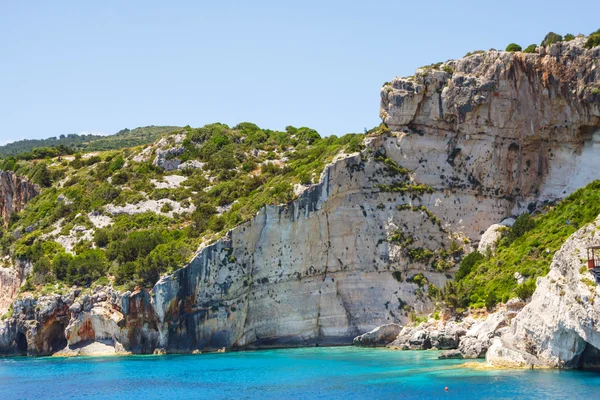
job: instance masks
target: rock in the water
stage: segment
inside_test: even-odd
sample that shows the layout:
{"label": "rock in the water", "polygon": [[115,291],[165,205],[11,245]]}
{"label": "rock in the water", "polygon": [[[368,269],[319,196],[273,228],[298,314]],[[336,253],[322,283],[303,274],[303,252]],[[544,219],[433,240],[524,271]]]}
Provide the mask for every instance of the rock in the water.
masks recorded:
{"label": "rock in the water", "polygon": [[354,338],[353,344],[357,346],[384,346],[394,341],[400,332],[402,328],[400,325],[392,323],[383,325],[376,328],[371,331],[361,335]]}
{"label": "rock in the water", "polygon": [[454,350],[447,350],[441,353],[438,357],[440,359],[463,359],[463,355],[461,351],[457,349],[452,349]]}
{"label": "rock in the water", "polygon": [[503,311],[500,311],[489,315],[485,320],[476,322],[473,325],[460,340],[459,349],[463,356],[463,358],[483,358],[491,344],[494,337],[499,329],[505,327],[507,323],[506,318]]}

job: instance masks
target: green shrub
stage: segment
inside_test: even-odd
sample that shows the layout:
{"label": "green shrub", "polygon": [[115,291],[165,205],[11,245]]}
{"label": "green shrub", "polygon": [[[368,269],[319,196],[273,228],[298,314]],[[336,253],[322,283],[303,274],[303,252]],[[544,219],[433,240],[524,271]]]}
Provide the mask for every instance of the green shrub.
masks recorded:
{"label": "green shrub", "polygon": [[455,72],[454,71],[453,68],[448,65],[444,65],[442,68],[443,71],[451,75]]}
{"label": "green shrub", "polygon": [[509,244],[518,238],[522,236],[528,231],[532,230],[535,226],[535,221],[530,215],[526,213],[521,215],[518,217],[506,236],[506,243]]}
{"label": "green shrub", "polygon": [[535,44],[531,44],[525,48],[526,49],[522,51],[525,53],[536,53],[537,45]]}
{"label": "green shrub", "polygon": [[563,37],[560,35],[553,32],[549,32],[542,41],[541,46],[548,46],[554,43],[555,43],[563,41]]}
{"label": "green shrub", "polygon": [[73,284],[85,286],[105,275],[108,269],[107,266],[104,253],[102,250],[97,250],[91,249],[85,251],[71,259],[67,273],[67,281],[69,284]]}
{"label": "green shrub", "polygon": [[506,47],[506,51],[509,52],[518,52],[522,51],[522,47],[519,45],[515,43],[511,43]]}
{"label": "green shrub", "polygon": [[590,36],[587,40],[585,44],[585,48],[590,49],[600,45],[600,33],[598,34],[594,34]]}
{"label": "green shrub", "polygon": [[426,263],[432,259],[434,255],[434,252],[428,249],[422,248],[418,247],[420,248],[413,248],[408,250],[407,255],[411,262],[415,262]]}
{"label": "green shrub", "polygon": [[455,280],[459,281],[467,275],[472,271],[474,266],[475,266],[485,258],[479,251],[475,250],[467,255],[462,259],[460,263],[459,268],[455,275]]}
{"label": "green shrub", "polygon": [[572,34],[569,33],[564,36],[564,41],[569,42],[567,41],[571,41],[575,39],[575,36]]}
{"label": "green shrub", "polygon": [[536,287],[536,280],[534,279],[528,279],[528,280],[521,284],[516,287],[515,292],[517,296],[518,297],[523,300],[527,300],[528,299],[532,296],[535,291]]}

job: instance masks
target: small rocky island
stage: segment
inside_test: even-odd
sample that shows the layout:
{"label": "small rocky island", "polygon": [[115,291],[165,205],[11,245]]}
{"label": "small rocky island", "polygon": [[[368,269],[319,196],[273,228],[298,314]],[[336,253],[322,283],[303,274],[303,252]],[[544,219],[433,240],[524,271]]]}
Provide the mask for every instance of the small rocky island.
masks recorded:
{"label": "small rocky island", "polygon": [[595,280],[586,265],[586,248],[599,243],[600,185],[600,46],[594,43],[598,33],[561,40],[551,36],[534,48],[478,51],[461,58],[419,68],[412,77],[395,78],[381,87],[380,125],[362,135],[322,138],[313,129],[289,127],[279,133],[246,122],[233,127],[217,123],[200,128],[173,128],[152,143],[103,151],[73,152],[68,147],[37,150],[0,160],[0,209],[4,222],[1,241],[0,294],[0,355],[63,355],[121,353],[170,353],[322,345],[385,346],[398,349],[444,349],[447,358],[485,358],[493,366],[572,368],[596,367],[600,361],[599,299]]}

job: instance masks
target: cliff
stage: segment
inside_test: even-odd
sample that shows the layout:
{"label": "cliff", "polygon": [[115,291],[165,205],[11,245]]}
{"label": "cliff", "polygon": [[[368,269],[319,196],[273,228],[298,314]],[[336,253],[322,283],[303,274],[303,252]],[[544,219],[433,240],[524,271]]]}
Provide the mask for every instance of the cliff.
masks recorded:
{"label": "cliff", "polygon": [[[0,171],[0,216],[5,226],[13,213],[21,211],[30,200],[39,194],[39,188],[28,180],[9,171]],[[13,267],[10,259],[5,258],[0,265],[0,314],[4,313],[16,295],[21,284],[30,269],[22,263],[16,263],[17,265]]]}
{"label": "cliff", "polygon": [[[600,48],[586,50],[581,39],[554,44],[535,54],[490,51],[418,70],[414,77],[397,78],[382,88],[381,115],[390,132],[367,138],[362,151],[338,156],[323,172],[318,183],[304,187],[292,202],[262,207],[256,216],[230,230],[225,236],[198,249],[191,262],[175,272],[162,276],[150,291],[120,292],[104,287],[93,293],[73,291],[61,295],[21,298],[13,304],[13,313],[0,327],[0,353],[50,354],[66,344],[71,350],[95,341],[107,342],[120,350],[145,353],[156,351],[179,352],[223,348],[241,348],[322,344],[350,344],[354,337],[389,322],[405,324],[412,318],[434,311],[430,295],[452,277],[462,256],[472,250],[488,227],[522,210],[536,208],[540,202],[560,198],[599,177],[595,152],[600,141],[600,99],[593,89],[600,87],[600,73],[596,64]],[[183,146],[165,156],[174,166],[185,151]],[[458,340],[458,328],[452,330],[450,342]],[[140,162],[149,156],[138,154]],[[181,143],[191,140],[182,135]]]}
{"label": "cliff", "polygon": [[22,177],[16,175],[12,172],[8,171],[0,171],[0,216],[6,225],[10,217],[14,212],[18,212],[22,210],[26,203],[39,194],[39,188],[28,180]]}

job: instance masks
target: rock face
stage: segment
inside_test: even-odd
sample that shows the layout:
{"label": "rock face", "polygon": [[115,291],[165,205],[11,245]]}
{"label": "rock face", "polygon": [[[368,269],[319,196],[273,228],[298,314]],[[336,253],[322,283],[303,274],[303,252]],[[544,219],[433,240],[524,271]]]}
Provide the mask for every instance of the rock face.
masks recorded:
{"label": "rock face", "polygon": [[[534,201],[561,197],[598,178],[600,135],[600,98],[592,89],[600,87],[600,70],[596,65],[600,52],[600,47],[587,50],[583,47],[584,37],[572,41],[554,44],[540,54],[531,54],[490,51],[447,62],[442,70],[422,68],[411,78],[397,78],[382,88],[380,114],[390,130],[401,132],[401,150],[408,160],[402,165],[414,171],[420,182],[436,187],[463,188],[481,196],[496,195],[496,207],[510,204],[523,207]],[[457,207],[470,203],[465,199]]]}
{"label": "rock face", "polygon": [[[55,349],[43,341],[48,335],[45,321],[57,322],[64,333],[64,343],[72,347],[91,341],[112,341],[127,351],[148,353],[261,347],[351,343],[354,337],[382,325],[408,322],[410,312],[426,314],[434,308],[426,293],[431,284],[441,287],[456,269],[456,263],[490,226],[537,202],[562,197],[599,176],[600,159],[595,154],[600,144],[600,98],[590,89],[600,87],[600,69],[596,64],[600,49],[585,50],[581,38],[553,45],[542,55],[491,51],[448,62],[444,70],[420,69],[413,78],[396,78],[382,89],[381,115],[392,133],[366,139],[363,152],[341,157],[325,168],[319,183],[304,190],[295,201],[283,206],[270,205],[261,209],[255,218],[236,227],[223,238],[200,249],[189,264],[157,282],[152,291],[110,295],[93,302],[54,299],[53,312],[39,314],[26,307],[15,307],[15,316],[5,321],[0,331],[0,349],[18,349],[24,336],[28,354],[43,354]],[[444,330],[433,334],[403,329],[400,333],[407,348],[452,348],[462,333]],[[464,353],[480,357],[502,326],[493,323],[484,329],[466,333]],[[178,140],[166,141],[142,156],[167,169],[177,169]],[[574,329],[580,338],[596,343],[588,331]],[[452,255],[448,249],[460,247]]]}
{"label": "rock face", "polygon": [[[0,170],[0,217],[5,226],[8,222],[10,217],[13,213],[21,211],[26,204],[33,198],[39,194],[39,188],[34,184],[24,178],[14,174],[13,172]],[[20,286],[29,271],[32,267],[24,262],[17,262],[13,263],[12,260],[5,259],[0,262],[0,315],[3,315],[8,309],[18,292]]]}
{"label": "rock face", "polygon": [[493,345],[487,353],[487,361],[494,365],[507,366],[576,367],[600,367],[598,352],[600,348],[600,298],[597,285],[585,265],[587,258],[586,247],[600,242],[600,218],[593,223],[582,228],[570,237],[555,255],[548,276],[537,279],[537,288],[530,303],[515,317],[508,331],[499,338],[494,339]]}
{"label": "rock face", "polygon": [[380,346],[384,346],[390,343],[396,339],[402,328],[399,324],[387,324],[376,328],[371,331],[361,335],[354,338],[353,343],[356,346],[364,346],[369,347]]}
{"label": "rock face", "polygon": [[0,170],[0,216],[6,225],[12,213],[22,210],[26,203],[39,194],[39,188],[35,185],[26,179],[16,175],[13,172]]}

